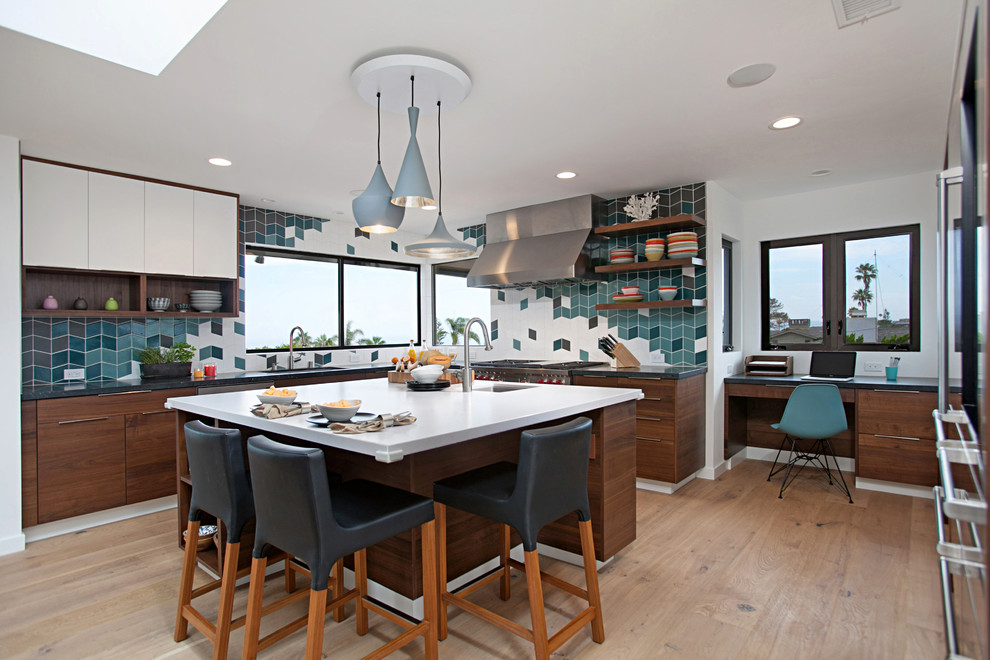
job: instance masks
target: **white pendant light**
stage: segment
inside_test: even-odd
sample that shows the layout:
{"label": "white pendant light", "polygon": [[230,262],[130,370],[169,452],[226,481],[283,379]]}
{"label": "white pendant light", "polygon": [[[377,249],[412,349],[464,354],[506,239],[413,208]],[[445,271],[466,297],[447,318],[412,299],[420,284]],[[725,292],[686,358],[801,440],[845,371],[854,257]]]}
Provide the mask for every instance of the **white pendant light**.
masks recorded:
{"label": "white pendant light", "polygon": [[365,232],[377,234],[391,233],[397,231],[403,220],[405,208],[391,203],[392,189],[389,185],[382,169],[380,144],[381,138],[381,95],[379,91],[376,95],[378,110],[378,162],[374,173],[369,184],[361,194],[352,201],[352,209],[355,220],[359,228]]}
{"label": "white pendant light", "polygon": [[411,75],[410,79],[412,90],[411,101],[408,113],[410,132],[410,137],[391,200],[392,204],[401,207],[409,207],[418,208],[434,205],[434,198],[416,136],[419,113],[419,108],[415,107],[415,75]]}
{"label": "white pendant light", "polygon": [[442,216],[442,178],[440,130],[440,100],[437,104],[438,114],[438,172],[439,194],[437,198],[438,206],[438,217],[433,231],[425,238],[409,244],[405,248],[405,253],[410,256],[438,259],[460,258],[471,256],[476,252],[476,248],[465,242],[456,240],[448,231]]}

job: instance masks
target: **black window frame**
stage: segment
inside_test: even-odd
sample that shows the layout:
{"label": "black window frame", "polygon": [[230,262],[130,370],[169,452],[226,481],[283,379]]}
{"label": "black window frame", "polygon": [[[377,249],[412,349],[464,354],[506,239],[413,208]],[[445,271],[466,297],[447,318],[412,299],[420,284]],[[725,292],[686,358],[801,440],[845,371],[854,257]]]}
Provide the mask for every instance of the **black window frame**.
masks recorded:
{"label": "black window frame", "polygon": [[[914,224],[785,239],[761,241],[761,350],[803,351],[822,350],[873,351],[920,351],[920,224]],[[910,342],[905,344],[849,344],[845,343],[844,322],[846,317],[845,246],[846,241],[879,238],[906,234],[910,236],[909,270]],[[769,254],[772,249],[816,244],[822,245],[823,338],[821,343],[793,344],[772,344],[770,340],[770,287]]]}
{"label": "black window frame", "polygon": [[[344,316],[344,265],[392,268],[416,272],[416,344],[422,346],[422,268],[420,264],[363,258],[276,248],[265,246],[255,246],[247,245],[245,249],[245,258],[270,256],[336,264],[338,272],[337,285],[338,322],[337,335],[340,339],[346,337],[346,320]],[[330,346],[309,346],[295,347],[293,352],[318,351],[351,350],[362,348],[391,348],[408,346],[408,340],[397,343],[385,344],[357,344]],[[288,352],[288,349],[246,349],[246,353],[273,353]]]}
{"label": "black window frame", "polygon": [[722,352],[730,352],[734,350],[733,343],[734,323],[733,308],[734,304],[733,293],[733,242],[723,236],[722,242]]}

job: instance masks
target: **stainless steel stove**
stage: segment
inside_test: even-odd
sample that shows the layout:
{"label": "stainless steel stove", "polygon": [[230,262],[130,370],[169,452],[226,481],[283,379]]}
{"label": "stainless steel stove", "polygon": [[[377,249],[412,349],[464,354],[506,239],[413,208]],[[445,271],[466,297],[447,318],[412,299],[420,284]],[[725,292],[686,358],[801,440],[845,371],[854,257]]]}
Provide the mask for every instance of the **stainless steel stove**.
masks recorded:
{"label": "stainless steel stove", "polygon": [[536,360],[497,360],[472,363],[471,367],[474,371],[476,380],[568,385],[571,383],[570,370],[605,364],[604,362],[586,361],[572,361],[568,362]]}

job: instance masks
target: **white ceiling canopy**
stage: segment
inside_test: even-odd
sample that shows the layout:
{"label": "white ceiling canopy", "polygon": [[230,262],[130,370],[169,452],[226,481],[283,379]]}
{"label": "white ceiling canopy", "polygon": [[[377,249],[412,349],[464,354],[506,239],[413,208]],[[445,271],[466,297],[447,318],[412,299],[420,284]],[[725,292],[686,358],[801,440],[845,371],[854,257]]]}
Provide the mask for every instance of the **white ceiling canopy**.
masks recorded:
{"label": "white ceiling canopy", "polygon": [[61,46],[153,75],[159,75],[165,68],[226,2],[226,0],[67,0],[16,0],[0,3],[0,26]]}

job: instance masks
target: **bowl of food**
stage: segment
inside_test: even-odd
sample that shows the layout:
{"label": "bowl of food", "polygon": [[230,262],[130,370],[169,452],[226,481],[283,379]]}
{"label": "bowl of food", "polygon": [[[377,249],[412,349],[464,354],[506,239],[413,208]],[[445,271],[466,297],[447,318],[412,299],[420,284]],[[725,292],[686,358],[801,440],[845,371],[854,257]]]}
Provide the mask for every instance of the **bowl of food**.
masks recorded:
{"label": "bowl of food", "polygon": [[434,383],[439,379],[443,372],[444,366],[440,364],[434,364],[432,365],[421,366],[414,369],[410,372],[415,381],[422,383]]}
{"label": "bowl of food", "polygon": [[259,401],[263,404],[291,405],[295,400],[297,395],[296,391],[284,388],[270,387],[257,396]]}
{"label": "bowl of food", "polygon": [[[199,530],[199,536],[197,540],[197,551],[201,551],[210,547],[214,542],[214,535],[218,533],[218,527],[215,525],[200,525]],[[188,540],[188,530],[183,531],[183,538],[184,542]]]}
{"label": "bowl of food", "polygon": [[358,411],[361,404],[361,400],[340,400],[340,401],[316,404],[316,406],[322,416],[329,421],[334,422],[348,422]]}

